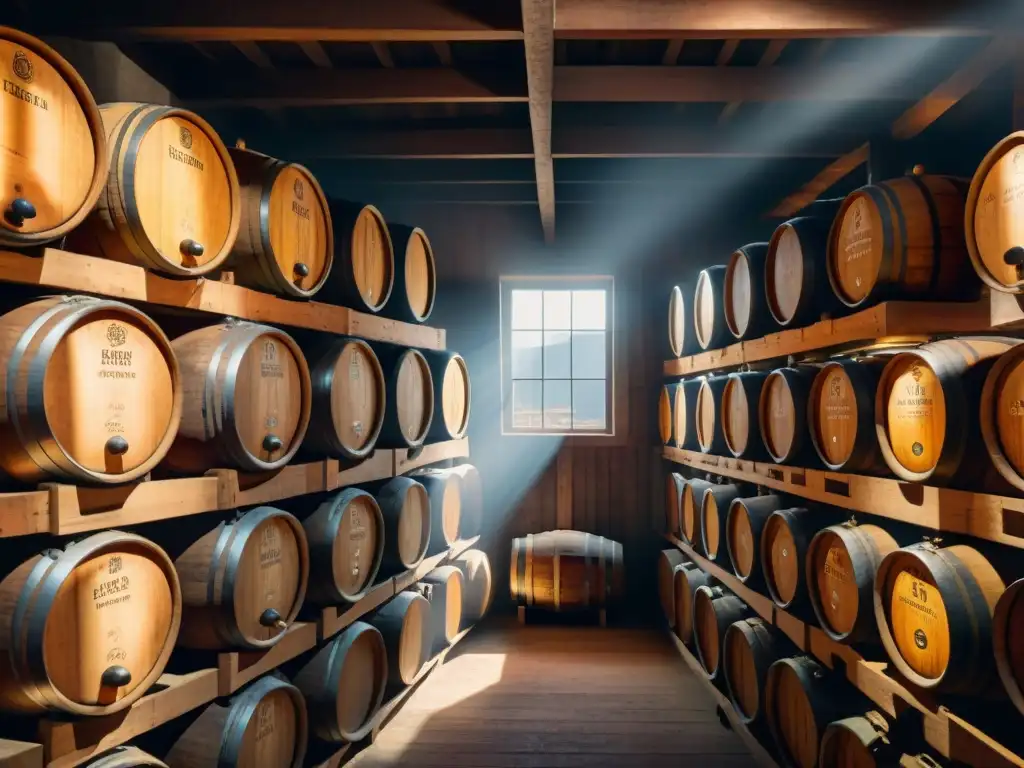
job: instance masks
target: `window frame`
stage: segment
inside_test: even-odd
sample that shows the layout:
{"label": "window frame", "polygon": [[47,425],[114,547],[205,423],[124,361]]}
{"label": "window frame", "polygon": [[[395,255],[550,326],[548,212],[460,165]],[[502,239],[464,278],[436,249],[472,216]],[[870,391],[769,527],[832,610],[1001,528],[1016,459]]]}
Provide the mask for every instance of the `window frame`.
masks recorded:
{"label": "window frame", "polygon": [[[499,277],[499,308],[502,421],[500,433],[504,436],[560,436],[570,438],[609,438],[616,436],[615,391],[616,380],[615,349],[615,280],[613,275],[548,276],[540,275],[512,275]],[[605,404],[606,426],[604,430],[531,427],[514,427],[513,410],[511,360],[512,317],[511,294],[513,290],[563,291],[586,290],[605,290]],[[543,421],[544,348],[541,344],[541,378],[532,380],[542,382],[541,417]],[[548,379],[554,381],[569,381],[571,393],[573,381],[598,380],[572,377],[570,368],[570,378]],[[542,301],[541,333],[545,333]]]}

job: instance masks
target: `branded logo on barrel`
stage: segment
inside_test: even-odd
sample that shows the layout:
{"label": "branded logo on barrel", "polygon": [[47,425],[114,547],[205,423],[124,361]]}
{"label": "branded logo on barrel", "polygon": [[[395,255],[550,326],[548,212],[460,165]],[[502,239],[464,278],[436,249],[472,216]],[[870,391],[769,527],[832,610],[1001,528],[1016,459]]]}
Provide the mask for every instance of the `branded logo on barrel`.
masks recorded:
{"label": "branded logo on barrel", "polygon": [[26,82],[32,82],[34,75],[34,68],[31,61],[24,52],[19,50],[15,52],[13,60],[13,71],[16,76]]}
{"label": "branded logo on barrel", "polygon": [[106,336],[111,346],[116,347],[123,345],[126,341],[126,331],[124,327],[116,323],[113,323],[108,327]]}
{"label": "branded logo on barrel", "polygon": [[911,370],[911,375],[915,381],[919,383],[922,376],[923,375],[920,367],[915,365]]}
{"label": "branded logo on barrel", "polygon": [[922,629],[916,629],[914,633],[914,640],[915,644],[919,649],[923,650],[927,648],[927,639],[926,635]]}
{"label": "branded logo on barrel", "polygon": [[193,139],[191,131],[185,127],[180,127],[179,139],[181,146],[185,149],[190,149],[193,143]]}
{"label": "branded logo on barrel", "polygon": [[830,382],[830,393],[831,397],[836,398],[840,397],[842,393],[841,380],[837,378],[833,378]]}
{"label": "branded logo on barrel", "polygon": [[304,187],[303,183],[301,179],[296,179],[293,186],[295,196],[299,201],[303,200],[304,194]]}

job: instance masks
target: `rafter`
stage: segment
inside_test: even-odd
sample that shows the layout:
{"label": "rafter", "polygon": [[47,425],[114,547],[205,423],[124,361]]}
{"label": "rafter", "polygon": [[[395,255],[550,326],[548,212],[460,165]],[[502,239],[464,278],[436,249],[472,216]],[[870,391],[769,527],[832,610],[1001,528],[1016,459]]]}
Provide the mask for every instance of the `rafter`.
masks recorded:
{"label": "rafter", "polygon": [[537,180],[537,195],[545,241],[551,244],[555,236],[555,198],[552,150],[552,112],[554,57],[554,0],[522,0],[522,10],[531,131]]}
{"label": "rafter", "polygon": [[232,44],[238,50],[252,63],[261,69],[272,70],[274,66],[268,57],[262,50],[257,43],[249,41],[236,41]]}
{"label": "rafter", "polygon": [[308,58],[318,67],[328,69],[332,68],[333,64],[326,50],[319,42],[311,41],[298,42],[299,46]]}
{"label": "rafter", "polygon": [[371,45],[372,49],[380,64],[384,67],[390,69],[394,69],[395,65],[387,42],[373,42]]}
{"label": "rafter", "polygon": [[[758,68],[765,69],[772,67],[777,61],[788,44],[789,40],[772,40],[768,45],[757,64]],[[718,123],[723,124],[728,121],[732,117],[742,104],[742,99],[728,103],[719,116]]]}
{"label": "rafter", "polygon": [[451,47],[447,42],[433,42],[432,46],[442,66],[447,67],[451,67],[453,62]]}
{"label": "rafter", "polygon": [[681,39],[669,40],[661,63],[665,66],[673,66],[677,64],[680,53],[681,54],[685,41]]}

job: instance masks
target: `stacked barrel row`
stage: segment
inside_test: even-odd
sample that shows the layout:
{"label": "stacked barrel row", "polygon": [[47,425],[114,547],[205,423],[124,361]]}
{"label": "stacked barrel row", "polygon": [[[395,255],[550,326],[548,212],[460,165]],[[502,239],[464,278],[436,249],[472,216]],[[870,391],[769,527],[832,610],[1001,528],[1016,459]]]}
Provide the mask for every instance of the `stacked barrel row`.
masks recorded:
{"label": "stacked barrel row", "polygon": [[229,149],[206,119],[183,108],[149,104],[119,103],[97,106],[85,83],[69,64],[43,42],[15,30],[0,28],[10,94],[0,125],[9,152],[20,162],[0,165],[0,247],[25,247],[65,239],[68,250],[138,265],[174,277],[195,277],[229,270],[238,284],[296,299],[316,298],[413,323],[424,322],[432,312],[436,290],[436,270],[431,243],[422,229],[387,223],[376,207],[329,200],[310,169],[247,149],[243,141]]}

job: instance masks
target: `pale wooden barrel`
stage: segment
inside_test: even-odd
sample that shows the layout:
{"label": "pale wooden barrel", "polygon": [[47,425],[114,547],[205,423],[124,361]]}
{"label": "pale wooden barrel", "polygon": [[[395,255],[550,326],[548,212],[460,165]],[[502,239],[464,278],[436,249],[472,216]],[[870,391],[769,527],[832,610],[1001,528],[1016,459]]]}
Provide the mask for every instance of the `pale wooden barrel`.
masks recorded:
{"label": "pale wooden barrel", "polygon": [[428,555],[436,554],[449,548],[459,540],[463,496],[461,476],[447,470],[427,469],[417,472],[415,478],[426,490],[429,501],[430,513],[430,543],[427,551]]}
{"label": "pale wooden barrel", "polygon": [[779,639],[771,625],[757,616],[740,620],[728,626],[724,636],[722,666],[727,690],[731,701],[742,722],[748,725],[762,721],[764,715],[764,696],[769,668],[781,655],[784,648],[784,641]]}
{"label": "pale wooden barrel", "polygon": [[714,562],[727,570],[731,569],[728,549],[725,542],[727,535],[727,517],[732,504],[736,500],[756,492],[753,487],[740,484],[723,484],[710,486],[704,491],[700,507],[700,548],[710,561]]}
{"label": "pale wooden barrel", "polygon": [[666,533],[677,535],[681,532],[681,516],[682,494],[686,481],[679,473],[671,472],[666,475]]}
{"label": "pale wooden barrel", "polygon": [[897,670],[915,685],[948,693],[977,694],[984,692],[991,681],[994,671],[992,616],[998,599],[1005,589],[1004,581],[984,556],[969,546],[961,545],[939,548],[928,541],[892,551],[881,561],[874,582],[874,611],[883,645]]}
{"label": "pale wooden barrel", "polygon": [[50,549],[22,563],[0,582],[0,709],[15,712],[63,711],[81,715],[103,715],[121,711],[140,698],[162,673],[178,636],[182,607],[182,592],[172,561],[157,544],[131,533],[106,530],[67,545],[65,549]]}
{"label": "pale wooden barrel", "polygon": [[993,642],[996,667],[1008,696],[1020,712],[1024,714],[1024,600],[1020,600],[1024,592],[1024,579],[1019,579],[1011,584],[1000,597],[994,610],[993,623]]}
{"label": "pale wooden barrel", "polygon": [[691,354],[700,350],[694,333],[693,314],[687,311],[685,296],[694,297],[694,285],[689,282],[672,286],[669,293],[668,308],[668,326],[667,330],[668,352],[671,356],[676,358]]}
{"label": "pale wooden barrel", "polygon": [[395,278],[395,260],[394,249],[388,227],[379,210],[373,206],[344,202],[331,202],[330,209],[335,235],[335,260],[321,295],[324,299],[345,305],[364,312],[377,313],[387,304],[392,294]]}
{"label": "pale wooden barrel", "polygon": [[310,357],[311,415],[308,429],[302,445],[303,453],[355,460],[366,458],[373,452],[384,420],[387,403],[383,370],[371,346],[362,339],[341,336],[333,338],[323,346],[312,352]]}
{"label": "pale wooden barrel", "polygon": [[761,242],[744,245],[732,253],[726,267],[723,296],[725,322],[734,339],[740,340],[756,338],[778,328],[769,309],[765,289],[765,262],[768,252],[768,243]]}
{"label": "pale wooden barrel", "polygon": [[307,539],[301,523],[289,513],[270,507],[256,507],[230,521],[222,523],[190,545],[174,562],[181,582],[184,605],[182,625],[178,642],[179,646],[196,649],[267,648],[277,643],[297,616],[305,596],[309,573],[309,557]]}
{"label": "pale wooden barrel", "polygon": [[370,623],[379,630],[384,640],[388,659],[388,685],[399,687],[412,683],[429,657],[426,640],[430,623],[430,606],[426,599],[416,591],[407,590],[400,593],[379,609],[370,619]]}
{"label": "pale wooden barrel", "polygon": [[100,109],[108,144],[111,170],[94,212],[68,240],[69,248],[177,276],[200,276],[221,267],[235,244],[241,220],[241,199],[238,178],[226,147],[210,124],[194,113],[177,107],[132,103],[104,104]]}
{"label": "pale wooden barrel", "polygon": [[850,194],[837,215],[830,233],[827,264],[829,280],[838,299],[851,308],[892,299],[920,299],[931,300],[968,298],[977,295],[979,284],[972,271],[964,243],[963,219],[966,182],[945,176],[913,175],[863,187]]}
{"label": "pale wooden barrel", "polygon": [[697,589],[693,598],[693,633],[698,657],[709,680],[722,680],[724,676],[723,650],[726,631],[730,625],[753,616],[752,610],[744,601],[722,587],[701,586]]}
{"label": "pale wooden barrel", "polygon": [[662,444],[667,445],[674,443],[674,418],[673,407],[679,385],[676,381],[664,385],[660,390],[658,406],[658,426],[659,434]]}
{"label": "pale wooden barrel", "polygon": [[980,427],[985,450],[1001,479],[1019,492],[1024,490],[1024,443],[1022,427],[1024,414],[1024,347],[1014,346],[996,359],[985,378],[980,397]]}
{"label": "pale wooden barrel", "polygon": [[[435,391],[429,363],[420,350],[381,343],[372,345],[384,372],[386,409],[383,424],[378,440],[378,447],[403,449],[416,448],[423,444],[431,428],[437,395]],[[466,414],[468,418],[468,397]]]}
{"label": "pale wooden barrel", "polygon": [[683,643],[691,644],[693,640],[693,612],[694,597],[698,588],[713,585],[714,581],[713,577],[702,570],[696,563],[686,562],[677,567],[674,572],[674,595],[676,603],[675,616],[675,633]]}
{"label": "pale wooden barrel", "polygon": [[209,705],[176,740],[164,759],[171,768],[241,768],[258,767],[299,768],[303,765],[308,741],[308,724],[305,701],[297,688],[273,675],[268,675],[258,680],[227,701],[220,699]]}
{"label": "pale wooden barrel", "polygon": [[446,471],[460,477],[461,503],[458,538],[468,539],[481,534],[484,530],[485,512],[482,481],[478,468],[468,462],[454,466]]}
{"label": "pale wooden barrel", "polygon": [[760,433],[769,459],[780,464],[806,464],[814,462],[814,454],[807,424],[808,402],[812,385],[818,370],[816,366],[785,367],[771,372],[763,384],[758,405],[758,419],[761,426]]}
{"label": "pale wooden barrel", "polygon": [[621,544],[603,537],[577,531],[557,530],[514,539],[512,543],[510,582],[512,599],[520,605],[548,608],[557,611],[605,607],[619,601],[624,596],[625,586]]}
{"label": "pale wooden barrel", "polygon": [[772,513],[784,507],[785,501],[781,496],[770,494],[761,496],[734,499],[729,507],[725,528],[725,540],[730,562],[733,572],[741,582],[755,588],[763,586],[764,576],[759,560],[760,540],[765,524]]}
{"label": "pale wooden barrel", "polygon": [[176,338],[172,344],[181,366],[183,380],[188,383],[179,434],[166,458],[166,465],[174,471],[194,473],[217,467],[230,467],[253,472],[277,470],[287,464],[300,447],[310,421],[311,401],[310,374],[303,354],[291,336],[278,329],[250,322],[230,321],[200,329]]}
{"label": "pale wooden barrel", "polygon": [[435,654],[449,645],[457,636],[461,628],[464,585],[462,571],[453,565],[445,565],[435,569],[421,579],[420,584],[428,587],[427,599],[430,603],[430,627],[427,638]]}
{"label": "pale wooden barrel", "polygon": [[700,539],[701,511],[705,491],[716,484],[698,479],[688,479],[683,483],[680,496],[680,536],[687,543],[699,549],[701,545]]}
{"label": "pale wooden barrel", "polygon": [[758,411],[763,387],[768,377],[768,373],[751,371],[729,374],[721,396],[720,413],[721,429],[727,449],[734,457],[756,460],[766,457]]}
{"label": "pale wooden barrel", "polygon": [[697,440],[701,452],[717,455],[724,455],[728,448],[721,419],[723,393],[729,379],[728,375],[703,378],[697,397],[695,411]]}
{"label": "pale wooden barrel", "polygon": [[670,628],[674,627],[676,619],[675,574],[676,567],[688,561],[686,557],[679,549],[672,548],[661,551],[658,557],[657,572],[659,596],[663,614]]}
{"label": "pale wooden barrel", "polygon": [[471,384],[467,362],[459,353],[447,351],[423,350],[422,353],[428,364],[434,394],[433,403],[433,413],[426,439],[432,442],[455,440],[465,437],[468,429],[471,407]]}
{"label": "pale wooden barrel", "polygon": [[234,271],[236,283],[294,298],[309,298],[318,292],[325,282],[332,266],[334,255],[333,230],[326,196],[316,179],[307,168],[246,149],[240,140],[237,147],[228,150],[239,180],[241,195],[241,224],[238,235],[225,266]]}
{"label": "pale wooden barrel", "polygon": [[85,768],[142,768],[148,766],[155,768],[169,768],[165,763],[133,746],[119,746],[99,756],[80,764]]}
{"label": "pale wooden barrel", "polygon": [[806,581],[804,577],[806,554],[814,534],[820,529],[836,521],[836,514],[825,509],[796,507],[776,510],[766,519],[760,538],[760,560],[766,587],[775,604],[784,609],[801,609],[808,599]]}
{"label": "pale wooden barrel", "polygon": [[389,224],[391,240],[394,244],[394,284],[391,296],[381,312],[385,315],[405,322],[424,323],[429,317],[435,305],[437,277],[434,252],[426,233],[420,228],[393,224]]}
{"label": "pale wooden barrel", "polygon": [[714,266],[701,271],[698,276],[695,288],[693,314],[694,333],[698,346],[705,350],[721,348],[732,342],[733,339],[726,324],[724,299],[723,298],[726,272],[726,266]]}
{"label": "pale wooden barrel", "polygon": [[183,390],[179,366],[170,341],[153,320],[135,308],[119,302],[81,296],[55,297],[30,302],[0,317],[0,469],[19,481],[34,482],[49,478],[71,482],[111,484],[133,481],[151,471],[170,449],[181,419]]}
{"label": "pale wooden barrel", "polygon": [[373,718],[382,703],[388,676],[387,654],[383,637],[375,627],[362,621],[356,621],[320,649],[293,675],[293,681],[307,704],[310,732],[319,739],[329,742],[355,742],[365,737],[372,726]]}
{"label": "pale wooden barrel", "polygon": [[10,68],[10,75],[4,74],[4,108],[0,115],[0,142],[11,161],[0,164],[0,246],[32,246],[61,238],[80,224],[92,210],[100,195],[109,170],[106,135],[95,100],[81,77],[67,61],[42,41],[14,29],[0,26],[0,61]]}
{"label": "pale wooden barrel", "polygon": [[701,378],[682,380],[676,388],[672,405],[673,418],[672,436],[675,447],[688,450],[699,450],[699,444],[697,436],[697,420],[696,411],[699,394],[702,382]]}
{"label": "pale wooden barrel", "polygon": [[879,712],[873,710],[864,714],[845,718],[828,724],[822,736],[818,763],[823,766],[836,766],[840,768],[884,768],[888,766],[905,765],[900,760],[904,751],[890,740],[888,719]]}
{"label": "pale wooden barrel", "polygon": [[467,550],[450,562],[461,570],[463,577],[462,630],[475,625],[487,612],[490,606],[493,590],[493,577],[489,558],[483,550]]}
{"label": "pale wooden barrel", "polygon": [[767,303],[772,316],[778,325],[787,328],[796,328],[817,322],[823,314],[833,316],[840,313],[843,306],[836,298],[829,285],[826,267],[826,256],[829,231],[834,217],[801,216],[784,222],[775,231],[770,241],[765,263],[764,286]]}
{"label": "pale wooden barrel", "polygon": [[411,477],[397,477],[388,481],[376,491],[376,497],[384,522],[383,542],[384,546],[380,571],[382,575],[394,575],[415,568],[425,557],[431,537],[431,509],[429,496],[423,485]]}
{"label": "pale wooden barrel", "polygon": [[887,470],[879,448],[874,426],[874,396],[885,360],[877,357],[831,360],[820,368],[813,381],[809,395],[807,413],[810,438],[818,456],[826,468],[835,471],[877,474]]}
{"label": "pale wooden barrel", "polygon": [[366,491],[354,488],[346,488],[327,499],[302,523],[309,546],[310,577],[305,598],[312,604],[323,606],[346,602],[353,603],[361,599],[375,583],[382,559],[384,546],[384,520],[381,510],[373,496]]}
{"label": "pale wooden barrel", "polygon": [[1024,132],[1014,132],[998,142],[983,159],[972,179],[965,204],[964,230],[969,257],[979,277],[991,288],[1003,292],[1020,293],[1024,287],[1024,276],[1021,271],[1024,242],[1024,203],[1016,193],[1020,175],[1021,147],[1024,143]]}

